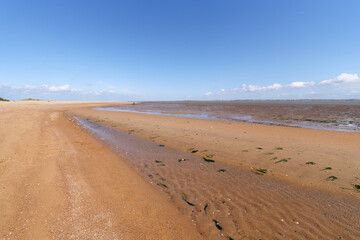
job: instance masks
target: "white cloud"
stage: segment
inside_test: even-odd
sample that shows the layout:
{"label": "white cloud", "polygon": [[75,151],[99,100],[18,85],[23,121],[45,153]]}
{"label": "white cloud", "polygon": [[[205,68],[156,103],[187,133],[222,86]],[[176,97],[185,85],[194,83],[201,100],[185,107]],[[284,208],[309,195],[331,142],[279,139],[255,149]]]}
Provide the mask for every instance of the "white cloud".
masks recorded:
{"label": "white cloud", "polygon": [[310,87],[315,85],[315,82],[292,82],[292,83],[286,86],[286,87],[291,88],[301,88]]}
{"label": "white cloud", "polygon": [[[283,89],[296,89],[312,87],[318,85],[322,86],[323,85],[328,85],[333,86],[345,83],[360,83],[360,79],[358,74],[353,74],[343,73],[335,78],[321,81],[317,83],[312,81],[308,82],[298,81],[285,85],[283,85],[276,83],[266,86],[252,85],[242,84],[240,88],[234,88],[229,91],[224,89],[220,89],[215,95],[219,95],[239,93],[252,92],[258,92],[275,91]],[[209,96],[214,95],[214,92],[207,92],[204,96]]]}
{"label": "white cloud", "polygon": [[250,85],[242,84],[241,90],[239,91],[246,92],[256,92],[271,91],[278,90],[284,87],[280,84],[276,83],[273,84],[268,86],[260,86]]}
{"label": "white cloud", "polygon": [[353,74],[343,73],[334,78],[328,80],[324,80],[319,83],[319,85],[331,85],[329,86],[339,85],[345,83],[356,83],[360,82],[360,78],[359,78],[358,74]]}
{"label": "white cloud", "polygon": [[70,85],[65,85],[61,86],[52,86],[48,88],[50,92],[51,91],[66,91],[71,90]]}

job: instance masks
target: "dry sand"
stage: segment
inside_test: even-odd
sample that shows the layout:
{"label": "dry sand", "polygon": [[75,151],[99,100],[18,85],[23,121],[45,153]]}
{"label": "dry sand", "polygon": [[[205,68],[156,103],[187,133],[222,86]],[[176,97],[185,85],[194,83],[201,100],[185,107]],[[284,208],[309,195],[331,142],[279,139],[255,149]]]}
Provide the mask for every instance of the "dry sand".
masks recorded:
{"label": "dry sand", "polygon": [[[62,113],[63,109],[82,104],[75,104],[35,102],[0,103],[0,239],[201,239],[200,235],[195,229],[188,217],[179,212],[166,196],[162,195],[111,151],[90,137],[78,127],[66,119]],[[96,106],[97,104],[86,104],[86,106]]]}
{"label": "dry sand", "polygon": [[[222,232],[231,232],[234,239],[255,239],[261,237],[267,239],[307,239],[311,238],[324,239],[360,239],[360,194],[353,189],[353,185],[359,184],[360,160],[360,133],[335,132],[228,122],[170,117],[131,113],[107,112],[88,109],[106,103],[9,102],[0,104],[0,200],[2,208],[0,219],[0,237],[16,239],[201,239],[200,231],[208,239],[226,239]],[[221,217],[223,230],[216,229],[215,224],[200,226],[207,218],[202,219],[201,205],[182,207],[172,200],[134,170],[120,157],[101,144],[64,117],[63,111],[68,115],[74,115],[107,125],[183,152],[193,149],[200,150],[194,156],[214,155],[215,162],[228,164],[229,172],[245,169],[242,179],[233,182],[229,177],[230,186],[223,190],[209,179],[209,185],[203,185],[203,190],[198,192],[199,199],[190,199],[197,204],[209,192],[220,200],[224,194],[232,194],[234,203],[208,207],[213,212],[210,218],[220,212],[241,212],[243,216],[232,216],[237,221],[234,228]],[[208,177],[217,178],[213,175],[186,175],[192,182],[201,183]],[[268,171],[262,176],[251,174],[260,168]],[[238,191],[236,185],[231,192],[231,184],[235,185],[238,181],[245,186]],[[330,176],[337,176],[337,181],[325,180]],[[164,175],[176,175],[176,171],[170,173],[162,170]],[[322,171],[326,166],[332,169]],[[315,165],[305,164],[313,161]],[[289,160],[277,163],[281,159]]]}

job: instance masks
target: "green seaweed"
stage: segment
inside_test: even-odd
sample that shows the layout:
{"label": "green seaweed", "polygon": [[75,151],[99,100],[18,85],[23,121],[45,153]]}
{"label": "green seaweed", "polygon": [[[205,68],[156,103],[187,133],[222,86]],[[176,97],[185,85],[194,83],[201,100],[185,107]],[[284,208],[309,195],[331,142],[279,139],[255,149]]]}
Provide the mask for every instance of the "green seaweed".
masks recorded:
{"label": "green seaweed", "polygon": [[336,176],[328,176],[330,177],[326,178],[326,180],[330,181],[334,181],[338,179]]}
{"label": "green seaweed", "polygon": [[277,157],[275,157],[269,160],[275,160],[279,158]]}
{"label": "green seaweed", "polygon": [[275,162],[275,164],[279,163],[284,162],[284,163],[289,161],[290,159],[291,158],[285,159],[285,158],[278,161]]}
{"label": "green seaweed", "polygon": [[228,170],[224,169],[221,169],[217,170],[217,172],[226,172]]}
{"label": "green seaweed", "polygon": [[223,230],[223,229],[220,224],[216,219],[213,219],[213,221],[215,224],[215,225],[220,231]]}
{"label": "green seaweed", "polygon": [[267,152],[269,153],[263,153],[266,155],[273,155],[275,153],[271,152]]}
{"label": "green seaweed", "polygon": [[216,162],[213,160],[208,158],[202,157],[204,161],[209,162]]}
{"label": "green seaweed", "polygon": [[309,165],[315,165],[317,163],[313,162],[307,162],[304,164]]}
{"label": "green seaweed", "polygon": [[162,183],[158,183],[157,185],[165,188],[168,189],[167,185],[166,185]]}
{"label": "green seaweed", "polygon": [[242,152],[248,152],[248,150],[242,150]]}
{"label": "green seaweed", "polygon": [[328,170],[332,170],[332,168],[330,167],[325,167],[325,168],[320,171],[323,171]]}
{"label": "green seaweed", "polygon": [[283,148],[281,147],[276,147],[275,150],[283,150]]}
{"label": "green seaweed", "polygon": [[207,202],[204,206],[204,210],[206,214],[208,206]]}
{"label": "green seaweed", "polygon": [[195,206],[196,205],[192,203],[187,200],[187,196],[183,193],[182,194],[182,198],[187,204],[191,206]]}
{"label": "green seaweed", "polygon": [[129,130],[128,131],[129,135],[130,134],[136,131],[135,130],[131,129]]}
{"label": "green seaweed", "polygon": [[267,173],[267,169],[256,169],[256,171],[264,174]]}
{"label": "green seaweed", "polygon": [[255,149],[261,150],[264,148],[259,147]]}
{"label": "green seaweed", "polygon": [[153,161],[156,163],[162,163],[162,161],[156,160]]}
{"label": "green seaweed", "polygon": [[200,150],[192,150],[191,153],[195,153],[199,151]]}

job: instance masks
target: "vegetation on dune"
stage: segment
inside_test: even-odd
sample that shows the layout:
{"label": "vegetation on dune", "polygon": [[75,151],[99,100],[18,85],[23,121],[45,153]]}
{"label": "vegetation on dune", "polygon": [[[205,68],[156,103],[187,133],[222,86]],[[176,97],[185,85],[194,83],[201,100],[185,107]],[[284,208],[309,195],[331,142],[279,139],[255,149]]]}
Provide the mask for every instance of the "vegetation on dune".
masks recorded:
{"label": "vegetation on dune", "polygon": [[11,100],[5,99],[0,97],[0,101],[9,101]]}
{"label": "vegetation on dune", "polygon": [[29,98],[20,100],[21,101],[45,101],[47,100],[37,99],[32,98]]}

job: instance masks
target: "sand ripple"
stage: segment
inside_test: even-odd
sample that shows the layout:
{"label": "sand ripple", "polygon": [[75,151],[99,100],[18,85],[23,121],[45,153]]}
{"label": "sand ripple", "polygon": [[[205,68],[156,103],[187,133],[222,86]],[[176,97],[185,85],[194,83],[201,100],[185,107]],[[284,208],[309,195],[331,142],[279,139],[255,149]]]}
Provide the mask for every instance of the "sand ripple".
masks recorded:
{"label": "sand ripple", "polygon": [[196,225],[199,232],[208,239],[350,239],[360,239],[360,202],[324,192],[300,187],[269,178],[256,174],[256,170],[250,172],[231,166],[215,162],[208,162],[190,153],[185,153],[169,147],[159,145],[152,142],[85,119],[77,118],[89,133],[114,150],[142,175],[171,198],[181,211],[191,216]]}

